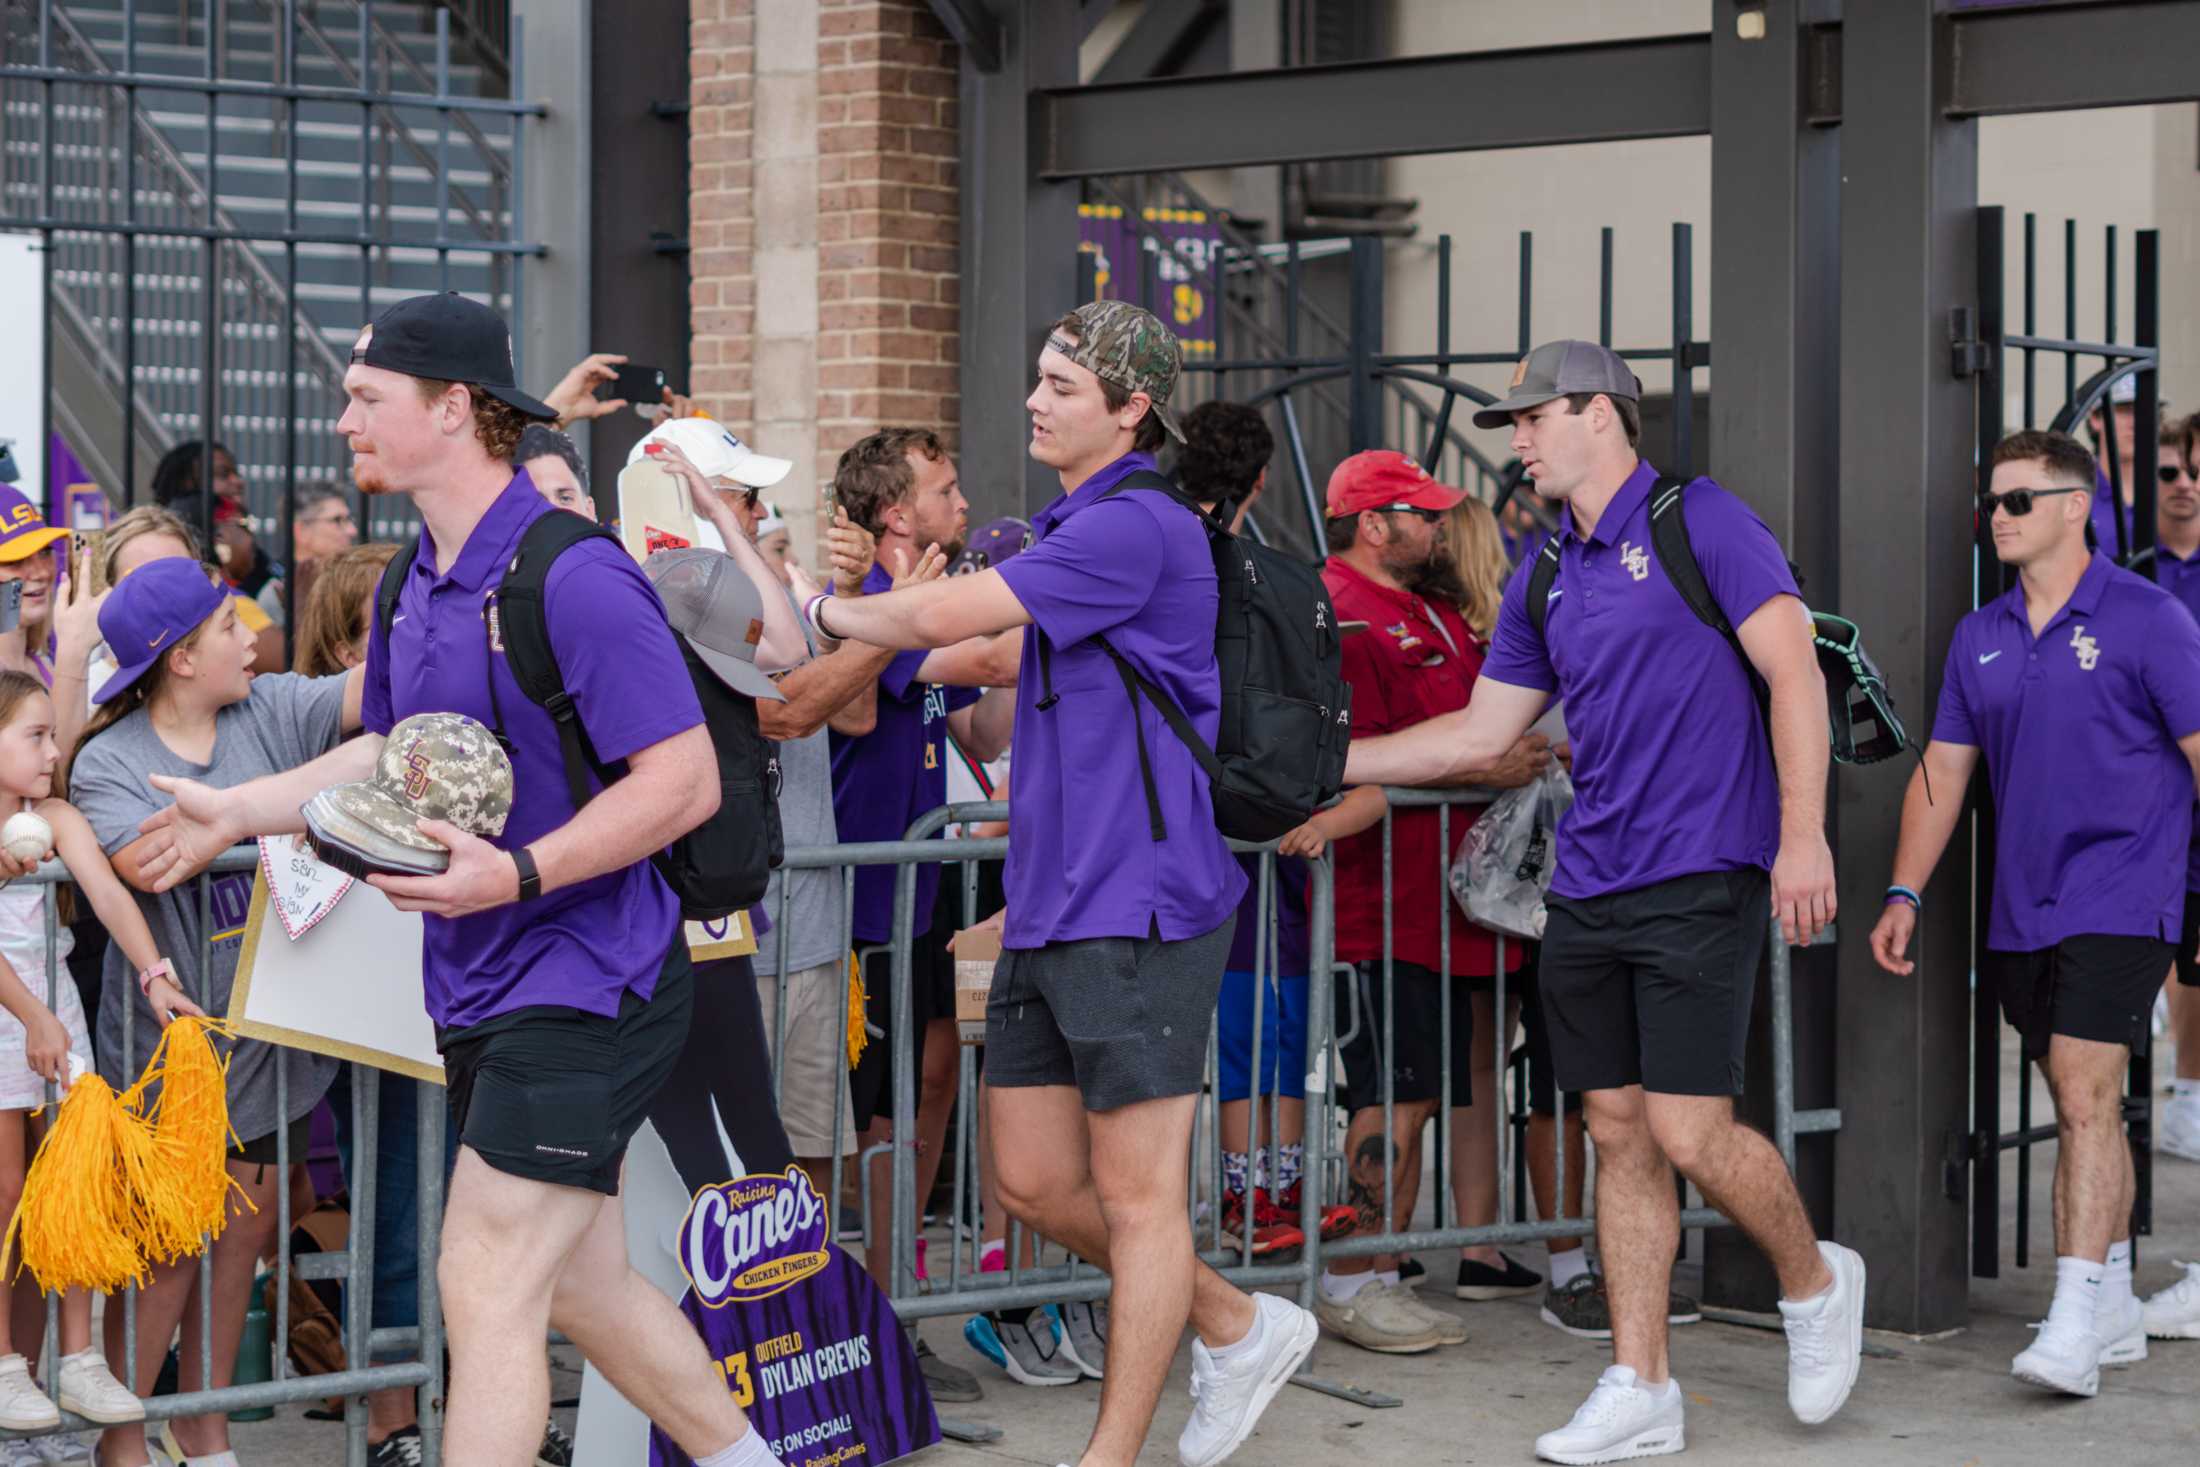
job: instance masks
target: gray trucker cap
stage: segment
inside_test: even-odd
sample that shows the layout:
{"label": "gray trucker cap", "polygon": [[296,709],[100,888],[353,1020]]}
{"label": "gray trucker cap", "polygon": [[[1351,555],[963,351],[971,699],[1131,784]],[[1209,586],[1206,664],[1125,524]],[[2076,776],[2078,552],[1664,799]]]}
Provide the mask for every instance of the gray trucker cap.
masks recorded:
{"label": "gray trucker cap", "polygon": [[1575,393],[1595,393],[1640,402],[1641,383],[1616,352],[1595,343],[1577,340],[1561,340],[1538,345],[1516,367],[1508,395],[1501,401],[1474,413],[1475,426],[1485,429],[1509,427],[1512,414],[1532,409],[1549,401]]}

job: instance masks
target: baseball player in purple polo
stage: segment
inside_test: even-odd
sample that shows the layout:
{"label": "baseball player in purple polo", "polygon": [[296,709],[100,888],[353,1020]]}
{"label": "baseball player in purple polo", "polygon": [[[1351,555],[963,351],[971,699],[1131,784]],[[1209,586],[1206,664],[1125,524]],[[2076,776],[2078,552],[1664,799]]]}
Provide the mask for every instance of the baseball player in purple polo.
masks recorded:
{"label": "baseball player in purple polo", "polygon": [[2018,586],[1962,620],[1949,648],[1932,738],[1907,793],[1887,903],[1871,936],[1874,958],[1893,974],[1914,970],[1905,955],[1931,872],[1961,819],[1963,791],[1984,753],[1997,819],[1992,905],[1980,980],[1991,985],[2029,1060],[2039,1063],[2054,1096],[2059,1146],[2054,1181],[2057,1283],[2046,1322],[2011,1367],[2017,1379],[2058,1393],[2095,1396],[2101,1366],[2136,1363],[2148,1354],[2142,1309],[2133,1293],[2130,1224],[2136,1182],[2120,1111],[2129,1057],[2147,1051],[2152,1007],[2170,969],[2182,923],[2195,786],[2200,779],[2200,625],[2172,593],[2087,548],[2085,534],[2095,482],[2091,455],[2063,433],[2020,431],[1999,443],[1980,513],[1990,517],[1997,556],[2018,571]]}
{"label": "baseball player in purple polo", "polygon": [[694,985],[675,897],[648,857],[716,812],[717,759],[664,607],[640,568],[610,539],[581,542],[559,557],[545,582],[544,618],[560,672],[597,757],[628,771],[574,809],[554,721],[520,691],[489,628],[485,605],[530,524],[554,511],[512,459],[525,426],[554,414],[513,385],[509,329],[490,309],[454,293],[411,298],[388,308],[354,346],[341,421],[362,490],[411,497],[424,528],[390,623],[370,635],[360,737],[298,769],[219,790],[188,780],[157,781],[178,803],[148,820],[143,873],[164,882],[248,836],[303,830],[299,806],[322,789],[368,775],[394,723],[418,711],[458,711],[508,733],[515,803],[495,843],[429,820],[421,832],[450,849],[448,871],[431,878],[370,878],[403,909],[424,912],[423,977],[461,1140],[444,1219],[439,1274],[453,1360],[445,1460],[505,1467],[532,1461],[550,1401],[544,1331],[555,1326],[700,1467],[775,1467],[778,1459],[740,1412],[680,1309],[629,1265],[620,1187],[624,1152],[684,1051]]}
{"label": "baseball player in purple polo", "polygon": [[[1219,591],[1200,519],[1157,490],[1109,491],[1153,461],[1172,425],[1165,406],[1181,365],[1177,341],[1156,317],[1122,301],[1084,305],[1051,328],[1030,399],[1033,458],[1057,471],[1066,493],[1033,518],[1037,542],[1000,567],[862,598],[813,597],[805,612],[820,635],[904,649],[934,648],[1021,626],[1023,667],[1037,667],[1043,637],[1051,675],[1020,679],[1015,722],[1003,948],[988,1007],[986,1071],[994,1177],[1011,1213],[1114,1276],[1100,1418],[1079,1467],[1132,1467],[1188,1316],[1193,1327],[1193,1412],[1177,1446],[1185,1467],[1211,1467],[1233,1453],[1316,1341],[1314,1317],[1279,1296],[1243,1294],[1197,1260],[1187,1217],[1187,1161],[1208,1036],[1245,879],[1215,824],[1207,777],[1148,702],[1129,700],[1098,636],[1167,692],[1212,739],[1222,693],[1212,639]],[[1140,729],[1167,832],[1157,840],[1140,789]]]}
{"label": "baseball player in purple polo", "polygon": [[[1584,341],[1540,345],[1519,365],[1508,398],[1476,415],[1478,427],[1505,427],[1539,494],[1564,504],[1556,570],[1539,629],[1524,603],[1531,575],[1515,574],[1502,602],[1495,640],[1467,708],[1352,747],[1351,783],[1454,783],[1507,751],[1557,695],[1565,700],[1577,799],[1560,825],[1540,976],[1559,1088],[1581,1091],[1598,1158],[1596,1219],[1610,1302],[1615,1360],[1569,1424],[1537,1439],[1537,1455],[1560,1463],[1602,1463],[1683,1449],[1683,1398],[1667,1367],[1668,1282],[1678,1243],[1675,1167],[1764,1250],[1777,1272],[1789,1345],[1788,1401],[1800,1421],[1822,1423],[1844,1404],[1857,1374],[1864,1289],[1864,1263],[1852,1250],[1818,1240],[1790,1177],[1767,1138],[1736,1120],[1751,999],[1773,911],[1791,942],[1805,944],[1835,916],[1834,871],[1823,830],[1828,708],[1807,614],[1777,540],[1742,502],[1707,479],[1664,484],[1637,454],[1640,383],[1614,352]],[[1653,489],[1684,521],[1703,578],[1747,657],[1693,615],[1652,546]],[[1769,689],[1769,732],[1752,680],[1752,673]]]}

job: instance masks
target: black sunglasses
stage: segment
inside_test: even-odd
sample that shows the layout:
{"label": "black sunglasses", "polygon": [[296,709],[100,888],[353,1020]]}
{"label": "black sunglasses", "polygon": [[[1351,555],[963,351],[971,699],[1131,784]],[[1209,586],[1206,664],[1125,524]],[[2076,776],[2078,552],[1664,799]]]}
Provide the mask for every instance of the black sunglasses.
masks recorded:
{"label": "black sunglasses", "polygon": [[2092,491],[2078,487],[2058,487],[2043,489],[2018,488],[1997,495],[1991,491],[1982,491],[1978,497],[1978,508],[1981,515],[1990,518],[1997,508],[2004,509],[2014,517],[2021,517],[2030,513],[2037,498]]}
{"label": "black sunglasses", "polygon": [[2176,483],[2184,474],[2184,470],[2173,464],[2166,464],[2157,466],[2157,476],[2160,483],[2166,485]]}

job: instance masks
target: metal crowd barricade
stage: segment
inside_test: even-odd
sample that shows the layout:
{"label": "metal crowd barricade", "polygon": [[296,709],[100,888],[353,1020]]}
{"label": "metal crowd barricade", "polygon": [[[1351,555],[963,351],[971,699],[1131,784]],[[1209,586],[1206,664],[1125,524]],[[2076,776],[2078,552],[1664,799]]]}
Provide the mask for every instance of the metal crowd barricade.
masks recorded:
{"label": "metal crowd barricade", "polygon": [[[1291,1262],[1255,1263],[1251,1208],[1238,1235],[1199,1226],[1202,1208],[1221,1208],[1220,1106],[1215,1041],[1210,1033],[1208,1082],[1195,1123],[1190,1200],[1204,1259],[1240,1286],[1286,1286],[1309,1304],[1325,1260],[1594,1235],[1594,1213],[1529,1219],[1517,1184],[1514,1133],[1525,1126],[1525,1086],[1493,1110],[1500,1201],[1498,1221],[1463,1225],[1445,1180],[1455,1167],[1448,1117],[1454,1064],[1450,1041],[1451,983],[1443,985],[1435,1193],[1430,1228],[1398,1216],[1390,1177],[1396,1098],[1389,1065],[1381,1066],[1386,1162],[1382,1227],[1324,1244],[1319,1231],[1324,1198],[1338,1196],[1341,1130],[1336,1089],[1341,1047],[1359,1025],[1376,1019],[1354,999],[1341,1032],[1335,1027],[1335,983],[1357,981],[1353,967],[1334,958],[1335,900],[1331,859],[1308,864],[1307,1056],[1319,1075],[1306,1086],[1300,1252]],[[919,1078],[913,995],[904,979],[914,950],[917,866],[960,862],[971,876],[978,862],[1004,858],[1007,838],[934,838],[948,825],[1005,819],[1005,802],[938,807],[913,823],[903,840],[789,850],[782,869],[839,872],[842,951],[848,952],[856,867],[895,866],[890,1007],[894,1081],[891,1110],[898,1144],[891,1151],[891,1297],[904,1320],[1106,1298],[1110,1281],[1097,1268],[1071,1255],[1053,1263],[1022,1264],[1023,1225],[1010,1220],[1006,1270],[988,1275],[965,1265],[965,1240],[974,1266],[979,1250],[972,1182],[979,1162],[976,1055],[968,1044],[958,1052],[957,1123],[942,1158],[942,1176],[953,1176],[946,1270],[938,1268],[940,1248],[928,1247],[929,1277],[919,1286],[915,1244],[923,1229],[915,1136]],[[1279,904],[1274,847],[1232,845],[1261,858],[1252,907],[1261,930],[1252,987],[1249,1155],[1277,1134],[1279,1090],[1288,1091],[1292,1076],[1268,1087],[1262,1059],[1262,1010],[1277,979]],[[1795,1111],[1789,952],[1774,923],[1770,960],[1775,1144],[1792,1167],[1797,1135],[1839,1129],[1839,1111]],[[1488,804],[1489,791],[1389,790],[1393,810],[1434,809],[1439,827],[1437,889],[1446,903],[1454,810]],[[1384,1039],[1394,1041],[1396,976],[1390,908],[1399,873],[1391,863],[1393,812],[1380,827],[1384,853]],[[1498,1032],[1488,1037],[1501,1094],[1514,1057],[1506,1012],[1508,938],[1499,934],[1491,991]],[[780,961],[778,1023],[773,1037],[775,1096],[785,1058],[789,892],[782,882],[772,913]],[[1566,1196],[1565,1095],[1558,1091],[1554,1132],[1557,1212]],[[1680,1221],[1688,1229],[1727,1226],[1721,1213],[1685,1206]],[[1396,1401],[1303,1377],[1299,1383],[1381,1406]],[[832,1179],[837,1208],[852,1141],[834,1148]],[[964,880],[963,927],[980,918],[974,880]],[[1441,966],[1450,969],[1449,924],[1440,928]],[[869,1165],[858,1188],[869,1225]],[[844,982],[839,1030],[848,1018]]]}
{"label": "metal crowd barricade", "polygon": [[[312,1254],[294,1264],[290,1256],[291,1209],[289,1125],[278,1124],[275,1199],[278,1244],[267,1380],[213,1387],[211,1243],[197,1258],[199,1312],[180,1321],[177,1340],[196,1327],[202,1360],[199,1389],[144,1398],[148,1438],[157,1437],[159,1423],[172,1418],[220,1414],[340,1396],[345,1399],[345,1467],[367,1467],[367,1393],[390,1389],[416,1388],[425,1461],[440,1463],[443,1331],[435,1284],[444,1173],[444,1129],[441,1105],[420,1105],[418,1210],[421,1326],[416,1329],[372,1330],[374,1201],[379,1149],[379,1070],[355,1066],[352,1094],[354,1133],[349,1248]],[[290,1279],[340,1281],[347,1370],[319,1375],[293,1375],[288,1355]],[[203,944],[190,999],[207,1008],[212,960],[211,884],[216,876],[253,870],[258,850],[248,844],[225,853],[193,881]],[[61,982],[73,982],[59,963],[57,901],[43,905],[47,948],[46,1003],[55,1008]],[[138,1288],[132,1283],[122,1292],[124,1367],[116,1375],[135,1388]],[[59,1296],[48,1295],[44,1338],[49,1394],[59,1410]],[[60,1425],[42,1433],[0,1432],[0,1437],[33,1437],[65,1432],[97,1433],[105,1428],[65,1412]],[[70,879],[62,864],[52,861],[19,880],[54,887]],[[376,1351],[417,1349],[421,1358],[407,1363],[362,1366]],[[277,1114],[290,1112],[287,1066],[275,1064]],[[123,1046],[129,1054],[136,1023],[134,1002],[123,1005]],[[97,1007],[86,1015],[88,1031],[97,1036]],[[58,1099],[55,1085],[47,1082],[47,1105]],[[96,1320],[93,1343],[105,1350]]]}

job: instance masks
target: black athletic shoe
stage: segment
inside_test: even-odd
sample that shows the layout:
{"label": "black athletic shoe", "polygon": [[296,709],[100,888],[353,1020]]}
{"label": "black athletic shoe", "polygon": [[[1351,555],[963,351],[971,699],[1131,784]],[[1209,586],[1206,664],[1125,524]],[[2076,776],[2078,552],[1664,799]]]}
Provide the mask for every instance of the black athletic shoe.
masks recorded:
{"label": "black athletic shoe", "polygon": [[[1608,1297],[1601,1275],[1593,1271],[1576,1277],[1563,1287],[1547,1288],[1540,1315],[1545,1323],[1577,1337],[1604,1340],[1612,1336]],[[1700,1322],[1702,1315],[1698,1301],[1677,1291],[1669,1291],[1668,1324],[1680,1325]]]}
{"label": "black athletic shoe", "polygon": [[536,1467],[574,1467],[573,1441],[557,1423],[554,1419],[546,1420],[544,1437],[537,1448]]}
{"label": "black athletic shoe", "polygon": [[406,1427],[400,1429],[371,1449],[368,1460],[371,1467],[421,1467],[424,1462],[424,1447],[418,1427]]}
{"label": "black athletic shoe", "polygon": [[1417,1258],[1409,1256],[1402,1260],[1398,1271],[1402,1282],[1409,1287],[1416,1287],[1426,1275],[1426,1269]]}
{"label": "black athletic shoe", "polygon": [[1501,1252],[1502,1269],[1473,1260],[1462,1259],[1459,1265],[1455,1297],[1472,1302],[1485,1302],[1537,1292],[1544,1283],[1543,1277],[1527,1269]]}

